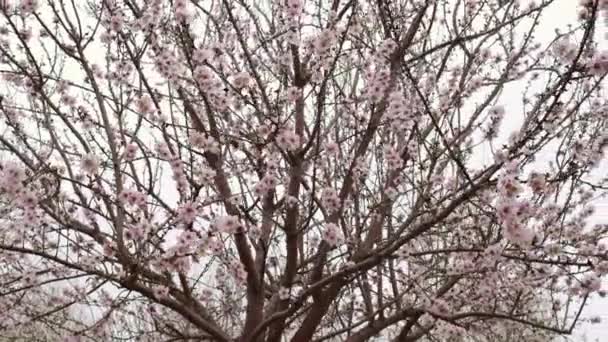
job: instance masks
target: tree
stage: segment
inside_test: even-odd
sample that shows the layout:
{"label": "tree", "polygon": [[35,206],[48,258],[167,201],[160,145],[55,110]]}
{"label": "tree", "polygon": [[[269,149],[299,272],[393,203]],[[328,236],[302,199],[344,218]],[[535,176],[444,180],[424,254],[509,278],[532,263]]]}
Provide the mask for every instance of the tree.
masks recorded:
{"label": "tree", "polygon": [[[608,106],[603,85],[608,69],[608,53],[599,49],[600,18],[608,16],[608,1],[582,0],[577,25],[562,28],[549,42],[535,36],[558,1],[436,0],[231,1],[143,0],[5,0],[1,3],[0,66],[5,83],[1,91],[0,244],[0,335],[52,340],[227,341],[352,341],[495,341],[514,337],[543,341],[572,332],[589,298],[604,294],[600,279],[608,273],[605,239],[608,225],[593,223],[594,201],[607,193],[600,167],[606,153]],[[511,87],[517,89],[517,98],[506,95]]]}

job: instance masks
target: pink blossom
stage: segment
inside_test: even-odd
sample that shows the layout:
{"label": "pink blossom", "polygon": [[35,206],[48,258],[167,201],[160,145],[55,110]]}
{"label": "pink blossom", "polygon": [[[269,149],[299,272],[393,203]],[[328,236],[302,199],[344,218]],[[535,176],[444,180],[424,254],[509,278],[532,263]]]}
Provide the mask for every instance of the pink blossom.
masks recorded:
{"label": "pink blossom", "polygon": [[241,72],[236,74],[232,77],[232,80],[234,87],[238,89],[247,88],[249,87],[252,81],[252,79],[247,72]]}
{"label": "pink blossom", "polygon": [[277,177],[270,173],[267,173],[256,185],[254,188],[254,192],[255,192],[257,196],[263,196],[269,193],[274,190],[278,183]]}
{"label": "pink blossom", "polygon": [[38,9],[39,5],[39,4],[38,0],[20,0],[20,3],[19,8],[24,16],[32,13]]}
{"label": "pink blossom", "polygon": [[241,225],[237,217],[230,215],[221,216],[216,219],[213,224],[216,229],[220,232],[224,233],[233,234],[238,232]]}
{"label": "pink blossom", "polygon": [[296,134],[296,133],[289,129],[283,129],[278,135],[276,139],[277,145],[282,149],[289,151],[294,151],[299,148],[301,144],[301,140],[300,136]]}
{"label": "pink blossom", "polygon": [[211,62],[212,58],[214,55],[213,51],[210,49],[199,48],[195,50],[194,51],[192,57],[193,61],[197,64],[199,65],[207,62],[207,63]]}
{"label": "pink blossom", "polygon": [[137,108],[136,107],[137,111],[143,114],[152,114],[155,110],[154,104],[151,97],[147,95],[143,96],[137,100],[136,104]]}
{"label": "pink blossom", "polygon": [[529,176],[529,185],[532,190],[536,193],[543,193],[547,188],[547,183],[545,177],[545,176],[535,172],[532,172]]}
{"label": "pink blossom", "polygon": [[329,223],[325,225],[323,232],[323,240],[325,240],[330,246],[334,247],[344,242],[344,238],[340,229],[337,225],[332,223]]}
{"label": "pink blossom", "polygon": [[177,210],[177,219],[183,223],[186,224],[192,224],[198,215],[198,209],[196,204],[192,202],[186,202],[181,205]]}
{"label": "pink blossom", "polygon": [[156,145],[156,151],[159,157],[160,158],[166,160],[171,160],[174,158],[168,146],[164,143],[160,143]]}
{"label": "pink blossom", "polygon": [[297,87],[291,87],[287,89],[287,97],[288,101],[293,102],[297,101],[298,97],[299,99],[301,95],[301,89]]}
{"label": "pink blossom", "polygon": [[304,5],[304,0],[287,0],[286,3],[286,12],[289,17],[295,19],[299,17],[303,9]]}
{"label": "pink blossom", "polygon": [[128,144],[125,146],[124,155],[125,160],[129,161],[133,161],[136,155],[138,148],[139,147],[135,144],[131,143],[132,144]]}
{"label": "pink blossom", "polygon": [[325,188],[322,193],[321,198],[322,203],[325,209],[330,213],[336,212],[339,209],[340,205],[340,200],[338,196],[338,194],[336,190],[332,188]]}
{"label": "pink blossom", "polygon": [[331,142],[325,142],[324,148],[325,152],[329,155],[327,156],[335,156],[339,151],[339,146],[337,143],[329,141]]}
{"label": "pink blossom", "polygon": [[101,165],[101,163],[99,159],[95,154],[91,153],[87,153],[82,157],[80,165],[83,172],[87,175],[88,175],[92,176],[97,174]]}

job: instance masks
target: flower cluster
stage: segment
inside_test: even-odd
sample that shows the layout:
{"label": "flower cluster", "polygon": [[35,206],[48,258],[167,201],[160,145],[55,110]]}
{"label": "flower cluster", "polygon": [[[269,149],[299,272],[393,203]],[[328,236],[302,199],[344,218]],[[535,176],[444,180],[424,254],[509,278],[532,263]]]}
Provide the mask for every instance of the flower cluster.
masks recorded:
{"label": "flower cluster", "polygon": [[383,99],[386,91],[388,89],[390,80],[390,72],[386,69],[382,69],[378,70],[369,70],[366,74],[366,83],[364,93],[364,97],[373,103],[377,103]]}
{"label": "flower cluster", "polygon": [[0,193],[5,193],[9,195],[12,199],[16,198],[17,196],[23,188],[23,182],[25,181],[26,177],[25,171],[17,163],[8,162],[0,165]]}
{"label": "flower cluster", "polygon": [[164,286],[155,286],[153,289],[153,296],[159,300],[168,298],[169,294],[169,288],[168,288]]}
{"label": "flower cluster", "polygon": [[446,316],[451,312],[450,307],[450,305],[444,300],[440,298],[436,298],[431,301],[431,302],[427,309],[428,312],[442,316]]}
{"label": "flower cluster", "polygon": [[212,225],[213,228],[222,233],[233,234],[239,232],[241,225],[237,217],[230,215],[222,216],[216,218]]}
{"label": "flower cluster", "polygon": [[367,161],[362,157],[358,157],[355,161],[353,169],[353,175],[354,179],[365,178],[369,171],[369,165]]}
{"label": "flower cluster", "polygon": [[212,60],[214,56],[214,54],[213,50],[205,48],[198,48],[193,51],[192,56],[192,61],[197,65],[202,65],[206,63],[211,63]]}
{"label": "flower cluster", "polygon": [[514,198],[522,191],[522,187],[517,179],[517,163],[508,164],[504,174],[498,179],[497,186],[500,195],[504,196],[506,198]]}
{"label": "flower cluster", "polygon": [[340,207],[340,201],[338,193],[334,188],[328,188],[323,189],[321,197],[321,201],[323,206],[328,213],[333,213],[338,211]]}
{"label": "flower cluster", "polygon": [[493,139],[498,137],[498,129],[505,115],[505,111],[503,106],[495,106],[490,109],[489,114],[489,118],[490,118],[488,126],[485,130],[485,137],[488,139]]}
{"label": "flower cluster", "polygon": [[589,274],[585,275],[578,285],[573,288],[573,291],[581,293],[588,293],[597,292],[601,290],[602,285],[600,276],[594,272]]}
{"label": "flower cluster", "polygon": [[172,160],[174,157],[168,145],[164,143],[158,143],[155,148],[156,152],[157,153],[159,158],[163,160]]}
{"label": "flower cluster", "polygon": [[179,242],[175,245],[174,245],[169,248],[163,253],[150,262],[154,267],[160,271],[177,272],[188,272],[191,266],[192,266],[191,261],[187,254],[191,252],[190,245],[185,244]]}
{"label": "flower cluster", "polygon": [[497,216],[504,229],[504,236],[513,243],[522,247],[530,246],[535,236],[535,232],[526,225],[526,220],[534,215],[535,211],[530,202],[518,199],[517,196],[522,190],[520,184],[516,178],[517,172],[517,168],[516,163],[511,163],[507,165],[506,172],[500,177],[497,183],[498,192],[500,196],[497,208]]}
{"label": "flower cluster", "polygon": [[177,220],[187,225],[193,223],[197,216],[199,210],[197,204],[192,202],[186,202],[181,205],[177,210]]}
{"label": "flower cluster", "polygon": [[132,206],[137,208],[141,210],[144,210],[147,204],[146,199],[146,195],[136,190],[125,190],[120,193],[118,198],[123,204]]}
{"label": "flower cluster", "polygon": [[394,40],[390,39],[385,39],[387,40],[382,41],[377,50],[376,53],[377,56],[383,58],[389,58],[392,53],[396,50],[398,46],[396,42]]}
{"label": "flower cluster", "polygon": [[332,157],[338,154],[339,150],[339,146],[337,143],[330,141],[329,141],[324,144],[324,148],[323,149],[325,153],[326,153],[328,157]]}
{"label": "flower cluster", "polygon": [[37,0],[21,0],[21,1],[19,5],[19,9],[24,16],[32,13],[38,9],[39,5],[39,1]]}
{"label": "flower cluster", "polygon": [[87,153],[82,157],[81,162],[81,168],[85,175],[93,176],[97,174],[101,165],[101,163],[99,159],[95,154],[91,153]]}
{"label": "flower cluster", "polygon": [[154,32],[162,16],[160,14],[161,10],[162,0],[152,0],[146,2],[146,6],[142,12],[142,14],[136,21],[134,27],[135,28],[145,32]]}
{"label": "flower cluster", "polygon": [[229,272],[237,283],[237,284],[241,285],[245,284],[247,277],[247,273],[243,265],[240,261],[236,260],[232,260],[234,261],[229,262],[227,266]]}
{"label": "flower cluster", "polygon": [[172,180],[176,181],[176,187],[179,192],[182,193],[187,189],[189,183],[187,178],[182,160],[177,157],[172,153],[167,144],[163,143],[156,144],[156,151],[160,159],[169,161],[169,164],[173,172]]}
{"label": "flower cluster", "polygon": [[240,72],[232,76],[232,82],[233,86],[237,89],[249,88],[252,82],[252,78],[251,77],[248,73],[244,72]]}
{"label": "flower cluster", "polygon": [[505,230],[504,233],[506,238],[510,241],[523,247],[524,247],[530,244],[534,238],[535,234],[533,230],[525,226],[525,221],[530,215],[530,207],[529,203],[512,200],[503,202],[498,206],[497,210],[501,221]]}
{"label": "flower cluster", "polygon": [[278,181],[276,176],[275,175],[271,173],[267,173],[254,187],[254,191],[257,196],[261,197],[269,193],[274,190],[274,189],[277,185]]}
{"label": "flower cluster", "polygon": [[220,154],[220,144],[211,137],[206,137],[203,133],[197,132],[192,132],[190,136],[190,143],[194,146],[202,149],[207,152],[214,154]]}
{"label": "flower cluster", "polygon": [[174,12],[176,21],[182,23],[187,23],[190,19],[192,14],[190,12],[187,5],[188,5],[188,1],[186,0],[175,0],[174,3]]}
{"label": "flower cluster", "polygon": [[590,18],[593,11],[594,6],[594,2],[597,2],[598,11],[602,11],[605,16],[608,16],[608,1],[604,0],[596,0],[598,1],[590,0],[579,0],[579,9],[578,16],[580,20],[586,20]]}
{"label": "flower cluster", "polygon": [[577,55],[578,51],[578,46],[570,41],[569,37],[564,37],[557,42],[553,47],[553,53],[561,62],[567,63],[575,59]]}
{"label": "flower cluster", "polygon": [[181,193],[185,193],[188,188],[189,183],[186,174],[182,160],[178,158],[173,158],[175,159],[170,160],[170,165],[173,172],[172,178],[176,182],[176,186],[177,190]]}
{"label": "flower cluster", "polygon": [[152,230],[153,227],[151,223],[145,220],[141,220],[141,221],[136,223],[129,226],[125,232],[125,238],[130,239],[134,241],[143,241],[146,237]]}
{"label": "flower cluster", "polygon": [[144,115],[149,115],[154,113],[155,109],[153,101],[151,97],[147,95],[145,95],[141,97],[136,101],[136,108],[138,112]]}
{"label": "flower cluster", "polygon": [[208,237],[207,239],[203,240],[203,241],[200,247],[204,250],[208,251],[215,255],[220,255],[224,249],[224,245],[223,245],[221,240],[215,237]]}
{"label": "flower cluster", "polygon": [[596,54],[591,58],[590,58],[586,65],[587,68],[590,74],[597,76],[600,76],[608,73],[608,51],[604,51]]}
{"label": "flower cluster", "polygon": [[[408,101],[401,90],[395,90],[390,93],[388,97],[388,105],[386,113],[387,118],[390,120],[390,124],[391,130],[397,134],[401,133],[412,128],[417,121],[418,118],[415,111],[413,110],[411,102]],[[374,92],[374,97],[382,96],[384,90],[380,89]]]}
{"label": "flower cluster", "polygon": [[27,211],[33,211],[37,205],[38,203],[38,198],[36,194],[31,190],[23,188],[25,189],[21,190],[19,194],[16,199],[17,204],[22,208]]}
{"label": "flower cluster", "polygon": [[160,74],[170,82],[176,82],[183,73],[183,67],[180,61],[179,55],[177,56],[167,48],[158,47],[156,50],[158,51],[154,59],[156,68]]}
{"label": "flower cluster", "polygon": [[287,15],[287,17],[293,20],[296,20],[301,14],[303,10],[304,4],[304,0],[287,0],[286,3],[284,10]]}
{"label": "flower cluster", "polygon": [[124,159],[127,161],[133,161],[135,158],[138,148],[138,146],[137,145],[133,143],[130,143],[126,145],[124,151]]}
{"label": "flower cluster", "polygon": [[204,91],[208,92],[212,92],[219,84],[215,74],[211,68],[205,65],[200,65],[195,68],[193,76],[197,83],[202,87]]}
{"label": "flower cluster", "polygon": [[297,87],[289,87],[287,90],[286,96],[288,101],[293,103],[295,102],[301,97],[302,89]]}
{"label": "flower cluster", "polygon": [[340,229],[337,224],[331,223],[329,223],[325,225],[323,232],[323,240],[327,242],[330,246],[334,247],[344,242],[344,237]]}
{"label": "flower cluster", "polygon": [[[218,78],[215,72],[209,67],[205,65],[197,65],[193,72],[193,78],[206,94],[210,104],[218,111],[226,111],[234,101],[232,94],[222,83]],[[251,82],[245,78],[244,74],[239,74],[237,77],[235,86],[248,86]]]}
{"label": "flower cluster", "polygon": [[313,51],[316,55],[322,57],[326,57],[326,55],[330,53],[331,49],[336,46],[337,40],[338,39],[336,29],[325,29],[318,34],[312,41]]}
{"label": "flower cluster", "polygon": [[105,26],[107,26],[110,32],[117,33],[121,32],[123,30],[125,22],[125,18],[124,14],[121,10],[117,8],[113,8],[112,11],[111,15],[105,20],[104,21]]}
{"label": "flower cluster", "polygon": [[195,173],[196,179],[200,184],[208,186],[214,184],[214,180],[216,175],[216,172],[212,169],[206,166],[202,165],[195,169]]}
{"label": "flower cluster", "polygon": [[276,142],[279,148],[288,151],[294,151],[299,148],[301,144],[301,140],[300,136],[296,134],[293,130],[286,128],[279,133],[276,138]]}
{"label": "flower cluster", "polygon": [[534,193],[539,194],[540,194],[546,191],[547,187],[547,183],[545,175],[541,174],[537,172],[531,172],[529,176],[528,184]]}
{"label": "flower cluster", "polygon": [[403,167],[403,160],[401,157],[399,150],[394,147],[388,146],[385,149],[385,159],[388,165],[389,170],[397,170]]}

